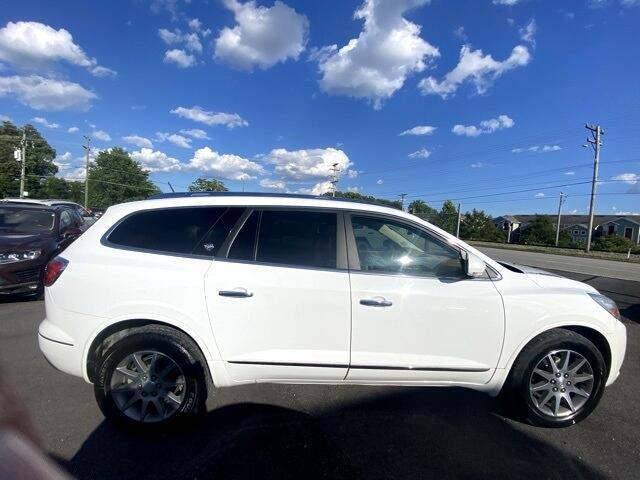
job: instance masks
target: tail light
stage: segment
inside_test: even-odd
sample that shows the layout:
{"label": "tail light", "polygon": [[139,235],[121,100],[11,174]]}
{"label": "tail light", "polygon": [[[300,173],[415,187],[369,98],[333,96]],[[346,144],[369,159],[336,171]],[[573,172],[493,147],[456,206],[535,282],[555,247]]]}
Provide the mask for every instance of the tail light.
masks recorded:
{"label": "tail light", "polygon": [[44,285],[48,287],[54,284],[59,277],[65,269],[69,262],[65,259],[61,257],[57,256],[52,259],[47,265],[45,269],[44,276]]}

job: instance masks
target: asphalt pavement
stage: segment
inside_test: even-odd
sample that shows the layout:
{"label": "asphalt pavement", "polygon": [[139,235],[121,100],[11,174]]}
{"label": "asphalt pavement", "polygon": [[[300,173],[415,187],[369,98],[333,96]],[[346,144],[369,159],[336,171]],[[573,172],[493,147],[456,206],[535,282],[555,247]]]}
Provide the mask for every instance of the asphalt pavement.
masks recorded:
{"label": "asphalt pavement", "polygon": [[478,249],[496,261],[503,261],[547,269],[553,269],[567,272],[594,275],[610,278],[640,282],[640,263],[616,261],[583,257],[549,254],[502,248],[492,248],[475,245]]}
{"label": "asphalt pavement", "polygon": [[567,429],[546,429],[533,427],[506,416],[497,401],[479,393],[462,389],[379,387],[256,385],[217,390],[208,400],[208,414],[198,422],[166,433],[132,433],[105,422],[93,399],[92,385],[54,370],[43,358],[37,348],[36,331],[43,314],[42,301],[0,303],[0,361],[30,409],[48,452],[78,479],[205,478],[378,479],[449,478],[626,479],[637,478],[640,471],[640,304],[640,283],[569,273],[570,277],[586,281],[614,298],[620,305],[628,331],[629,340],[626,360],[619,380],[607,390],[599,407],[586,421]]}

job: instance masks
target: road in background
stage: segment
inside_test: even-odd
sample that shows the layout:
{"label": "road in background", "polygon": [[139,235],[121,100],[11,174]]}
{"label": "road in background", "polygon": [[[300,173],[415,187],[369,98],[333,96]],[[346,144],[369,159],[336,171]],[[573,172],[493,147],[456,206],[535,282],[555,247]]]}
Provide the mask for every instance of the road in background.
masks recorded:
{"label": "road in background", "polygon": [[552,269],[566,272],[593,275],[610,278],[640,282],[640,264],[636,263],[569,256],[517,250],[476,246],[481,251],[495,260],[548,269]]}
{"label": "road in background", "polygon": [[127,432],[105,421],[95,403],[91,386],[79,379],[60,373],[47,364],[37,349],[36,331],[44,311],[42,302],[0,303],[0,361],[30,408],[47,450],[78,478],[120,480],[150,478],[299,479],[352,479],[473,478],[626,479],[635,478],[640,470],[640,363],[640,283],[567,273],[574,279],[586,281],[618,301],[628,330],[628,351],[620,379],[607,390],[599,407],[586,421],[567,429],[538,429],[503,416],[496,401],[480,393],[459,389],[343,386],[253,385],[216,390],[207,403],[209,413],[196,424],[167,433],[150,432],[146,434]]}

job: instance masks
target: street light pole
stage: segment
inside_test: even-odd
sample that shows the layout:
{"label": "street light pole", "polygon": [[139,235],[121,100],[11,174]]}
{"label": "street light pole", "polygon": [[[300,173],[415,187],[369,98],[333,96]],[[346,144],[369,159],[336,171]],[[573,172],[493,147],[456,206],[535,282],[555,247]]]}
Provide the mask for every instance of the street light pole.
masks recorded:
{"label": "street light pole", "polygon": [[560,194],[558,210],[557,221],[556,233],[555,246],[558,247],[559,243],[560,226],[562,206],[564,201],[565,196],[562,191]]}
{"label": "street light pole", "polygon": [[85,150],[86,157],[85,176],[85,183],[84,202],[84,206],[87,210],[88,208],[89,181],[88,177],[89,175],[89,163],[91,147],[90,148],[91,137],[85,135],[84,137],[86,141],[86,144],[82,146]]}
{"label": "street light pole", "polygon": [[21,166],[20,189],[20,199],[24,198],[25,176],[26,166],[25,168],[26,162],[26,131],[23,127],[23,133],[21,143]]}

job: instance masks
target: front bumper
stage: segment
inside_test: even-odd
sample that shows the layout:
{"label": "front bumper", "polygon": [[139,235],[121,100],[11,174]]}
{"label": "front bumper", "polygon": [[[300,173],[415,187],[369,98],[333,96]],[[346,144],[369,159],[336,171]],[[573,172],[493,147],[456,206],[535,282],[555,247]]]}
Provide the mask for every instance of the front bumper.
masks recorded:
{"label": "front bumper", "polygon": [[610,334],[608,339],[611,350],[611,365],[608,379],[606,385],[608,386],[614,383],[619,376],[626,352],[627,340],[627,335],[626,328],[622,322],[617,321],[614,328],[613,332]]}
{"label": "front bumper", "polygon": [[40,259],[32,261],[18,262],[6,264],[0,266],[0,294],[35,293],[40,287],[42,280],[45,263]]}

